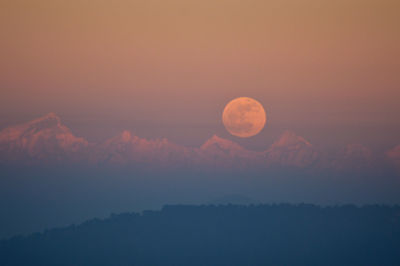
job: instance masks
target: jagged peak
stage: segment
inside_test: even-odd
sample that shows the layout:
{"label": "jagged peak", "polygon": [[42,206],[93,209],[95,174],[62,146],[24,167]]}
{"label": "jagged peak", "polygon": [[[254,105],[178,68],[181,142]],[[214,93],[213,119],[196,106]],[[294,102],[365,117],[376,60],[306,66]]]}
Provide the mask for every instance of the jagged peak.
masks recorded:
{"label": "jagged peak", "polygon": [[215,142],[232,142],[226,139],[224,139],[220,137],[215,134],[210,138],[209,137],[208,141]]}
{"label": "jagged peak", "polygon": [[284,146],[288,146],[300,144],[304,144],[307,146],[312,146],[311,143],[302,137],[297,135],[293,132],[288,130],[285,130],[281,135],[278,140],[273,143],[273,146],[277,147]]}
{"label": "jagged peak", "polygon": [[48,114],[25,123],[9,127],[0,132],[0,142],[8,143],[9,147],[14,147],[15,151],[22,150],[30,156],[41,156],[47,153],[52,153],[59,149],[67,151],[76,151],[89,144],[84,138],[74,136],[66,126],[62,125],[59,117],[54,113],[48,113]]}
{"label": "jagged peak", "polygon": [[132,133],[130,131],[126,130],[125,130],[121,132],[120,137],[123,142],[129,142],[132,138]]}
{"label": "jagged peak", "polygon": [[161,138],[149,139],[140,137],[132,133],[131,131],[127,130],[123,130],[121,133],[112,138],[107,141],[107,143],[125,143],[138,144],[159,145],[175,145],[175,144],[171,142],[166,138]]}
{"label": "jagged peak", "polygon": [[225,139],[222,138],[214,134],[212,137],[205,141],[203,145],[202,144],[201,149],[206,149],[212,146],[219,146],[220,148],[227,149],[233,148],[236,149],[243,149],[240,145],[232,141]]}
{"label": "jagged peak", "polygon": [[60,118],[54,113],[49,113],[45,115],[27,122],[15,125],[12,125],[2,130],[3,139],[13,139],[17,138],[21,136],[26,136],[31,134],[35,134],[44,130],[56,130],[59,132],[70,133],[70,131],[67,127],[62,124]]}
{"label": "jagged peak", "polygon": [[355,143],[351,144],[349,144],[345,147],[344,152],[346,156],[357,156],[368,157],[372,156],[372,151],[367,147],[361,144]]}
{"label": "jagged peak", "polygon": [[398,146],[395,146],[391,149],[388,151],[386,152],[389,153],[396,153],[400,154],[400,145],[396,145]]}
{"label": "jagged peak", "polygon": [[116,135],[110,138],[105,141],[105,144],[120,143],[127,143],[131,142],[136,138],[137,138],[131,131],[127,130],[123,130],[123,131]]}
{"label": "jagged peak", "polygon": [[29,124],[35,124],[45,122],[55,122],[57,124],[61,124],[61,120],[60,117],[53,112],[51,112],[41,117],[35,119],[29,122]]}
{"label": "jagged peak", "polygon": [[389,159],[398,161],[400,164],[400,145],[398,145],[394,147],[386,152],[386,155]]}
{"label": "jagged peak", "polygon": [[43,118],[52,119],[58,119],[58,120],[60,119],[58,115],[57,114],[53,112],[51,112],[47,113],[47,114],[43,116]]}

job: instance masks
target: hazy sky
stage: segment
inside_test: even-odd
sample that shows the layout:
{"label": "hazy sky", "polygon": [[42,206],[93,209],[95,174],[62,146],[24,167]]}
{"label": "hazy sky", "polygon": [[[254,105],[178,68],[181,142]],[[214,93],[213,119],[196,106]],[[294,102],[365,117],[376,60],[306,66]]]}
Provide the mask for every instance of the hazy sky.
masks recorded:
{"label": "hazy sky", "polygon": [[76,134],[94,138],[107,138],[126,128],[146,137],[167,137],[178,143],[198,145],[213,134],[229,137],[221,125],[221,113],[225,104],[233,98],[240,96],[254,97],[266,107],[268,118],[267,127],[260,135],[251,140],[242,140],[243,144],[251,146],[261,142],[268,143],[284,129],[290,129],[320,145],[333,145],[357,142],[377,148],[385,149],[399,143],[400,127],[400,27],[400,2],[396,0],[344,0],[334,1],[312,0],[250,0],[246,1],[224,0],[189,1],[185,0],[122,0],[108,1],[2,0],[0,6],[0,127],[33,118],[52,111],[60,115]]}
{"label": "hazy sky", "polygon": [[[56,113],[75,135],[97,142],[115,136],[125,129],[145,138],[165,137],[181,145],[198,146],[214,134],[234,141],[247,148],[266,151],[284,130],[290,130],[308,140],[314,147],[303,143],[276,147],[278,159],[305,162],[315,163],[315,151],[321,151],[321,161],[334,166],[336,156],[340,156],[337,166],[344,165],[345,171],[314,172],[307,167],[293,170],[291,166],[265,171],[254,167],[243,172],[220,172],[208,165],[186,169],[185,159],[178,170],[152,172],[157,166],[157,149],[150,151],[149,164],[128,160],[130,155],[140,151],[128,143],[119,150],[119,144],[106,147],[106,155],[117,158],[127,157],[127,169],[120,167],[86,167],[49,165],[49,169],[28,166],[24,168],[22,159],[14,166],[0,166],[0,210],[7,214],[0,221],[0,238],[20,232],[31,232],[119,212],[155,208],[167,203],[206,203],[224,195],[237,194],[248,196],[262,202],[309,202],[321,204],[356,203],[400,203],[400,179],[384,153],[400,143],[400,0],[0,0],[0,129],[16,123],[25,122],[51,112]],[[222,112],[228,101],[241,96],[253,97],[266,108],[267,127],[256,137],[242,139],[229,135],[222,125]],[[24,133],[15,141],[3,142],[2,150],[16,150],[17,158],[30,158],[24,145],[33,151],[39,150],[37,158],[64,159],[60,145],[74,138],[66,134],[57,137],[55,129],[41,132],[49,140],[43,144],[33,129],[26,141]],[[103,146],[93,145],[71,154],[75,160],[101,154]],[[349,143],[358,143],[371,148],[372,152],[360,146],[353,146],[356,159],[343,153],[325,152],[341,150]],[[175,160],[176,153],[168,149],[160,153]],[[6,132],[4,139],[17,136],[16,131]],[[218,161],[212,152],[206,156],[213,163]],[[2,157],[13,159],[11,151]],[[149,174],[141,169],[149,166]],[[300,148],[292,152],[293,145]]]}

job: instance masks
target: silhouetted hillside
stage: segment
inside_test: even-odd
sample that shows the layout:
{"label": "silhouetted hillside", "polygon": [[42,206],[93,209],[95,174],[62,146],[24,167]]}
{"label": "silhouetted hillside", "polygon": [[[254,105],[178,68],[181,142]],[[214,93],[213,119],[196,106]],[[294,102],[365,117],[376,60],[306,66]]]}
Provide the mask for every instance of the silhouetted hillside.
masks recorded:
{"label": "silhouetted hillside", "polygon": [[166,206],[160,211],[114,215],[104,220],[95,219],[76,226],[52,230],[25,237],[16,237],[0,243],[0,265],[173,265],[400,265],[400,207],[376,206],[357,207],[353,206],[329,207],[323,208],[311,205],[284,205],[234,206]]}

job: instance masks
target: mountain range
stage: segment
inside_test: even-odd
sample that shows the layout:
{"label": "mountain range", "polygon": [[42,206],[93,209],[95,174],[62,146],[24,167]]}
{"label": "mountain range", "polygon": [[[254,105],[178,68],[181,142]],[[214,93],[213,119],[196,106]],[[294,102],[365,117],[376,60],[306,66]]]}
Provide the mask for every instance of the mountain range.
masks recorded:
{"label": "mountain range", "polygon": [[[147,165],[165,167],[202,167],[223,169],[259,167],[265,168],[278,167],[307,168],[330,168],[338,170],[368,168],[377,156],[373,154],[370,149],[359,144],[350,144],[335,155],[328,155],[318,149],[304,138],[290,131],[286,131],[265,151],[255,151],[249,150],[230,140],[224,139],[214,135],[199,147],[187,147],[172,142],[165,138],[161,139],[148,139],[137,136],[128,131],[123,131],[119,135],[98,143],[91,143],[81,137],[75,136],[70,129],[63,125],[60,118],[54,112],[26,123],[8,127],[0,131],[0,163],[34,164],[63,162],[86,163],[97,165]],[[400,166],[400,144],[385,153],[385,159],[396,166]]]}

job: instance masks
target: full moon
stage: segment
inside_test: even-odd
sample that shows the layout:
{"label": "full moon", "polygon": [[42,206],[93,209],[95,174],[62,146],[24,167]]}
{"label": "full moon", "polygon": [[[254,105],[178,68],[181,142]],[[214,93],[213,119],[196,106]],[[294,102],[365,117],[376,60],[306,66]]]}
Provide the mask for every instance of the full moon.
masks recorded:
{"label": "full moon", "polygon": [[227,131],[228,131],[233,135],[238,137],[245,138],[251,137],[256,135],[264,128],[266,121],[266,115],[265,111],[263,107],[257,100],[247,97],[239,97],[229,102],[225,107],[223,112],[222,119],[224,125]]}

